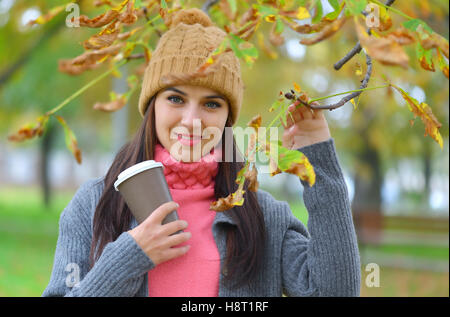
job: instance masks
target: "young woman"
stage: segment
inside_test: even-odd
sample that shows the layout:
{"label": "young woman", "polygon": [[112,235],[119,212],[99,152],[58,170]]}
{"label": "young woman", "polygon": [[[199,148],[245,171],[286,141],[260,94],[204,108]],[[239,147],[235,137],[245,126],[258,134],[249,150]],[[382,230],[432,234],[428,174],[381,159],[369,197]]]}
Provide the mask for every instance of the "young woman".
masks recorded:
{"label": "young woman", "polygon": [[[360,264],[357,242],[350,209],[348,194],[332,138],[322,111],[311,111],[304,107],[288,109],[294,117],[288,116],[283,137],[284,146],[302,151],[314,166],[317,182],[311,187],[302,181],[304,188],[303,198],[309,214],[308,229],[293,215],[287,202],[275,200],[269,193],[260,189],[256,192],[246,191],[244,204],[223,212],[208,210],[211,202],[236,191],[235,178],[243,163],[235,161],[215,160],[218,153],[223,155],[227,141],[232,143],[233,152],[238,154],[234,138],[225,140],[225,130],[234,126],[240,111],[244,87],[240,75],[239,60],[230,51],[224,55],[218,68],[206,77],[191,76],[227,34],[212,24],[208,16],[198,9],[181,10],[173,17],[169,29],[161,38],[145,73],[139,104],[143,122],[133,139],[119,151],[106,175],[83,184],[61,214],[59,234],[51,279],[42,296],[282,296],[358,296],[360,287]],[[113,184],[121,171],[137,163],[152,159],[161,162],[174,201],[159,206],[143,223],[137,223],[120,194],[115,191]],[[175,208],[180,220],[163,225],[161,220]]]}

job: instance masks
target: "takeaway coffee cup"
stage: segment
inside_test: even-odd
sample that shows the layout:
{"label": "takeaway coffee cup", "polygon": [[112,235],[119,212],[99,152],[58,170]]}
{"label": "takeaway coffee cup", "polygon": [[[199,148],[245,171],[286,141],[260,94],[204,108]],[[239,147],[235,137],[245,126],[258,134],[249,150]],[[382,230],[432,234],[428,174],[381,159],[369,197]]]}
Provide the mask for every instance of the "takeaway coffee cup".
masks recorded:
{"label": "takeaway coffee cup", "polygon": [[[121,172],[114,184],[115,190],[120,192],[133,215],[139,224],[143,222],[153,211],[163,204],[173,200],[166,181],[163,171],[163,167],[162,163],[151,160],[147,160],[134,165]],[[162,223],[162,225],[179,219],[176,210],[175,210],[166,216]]]}

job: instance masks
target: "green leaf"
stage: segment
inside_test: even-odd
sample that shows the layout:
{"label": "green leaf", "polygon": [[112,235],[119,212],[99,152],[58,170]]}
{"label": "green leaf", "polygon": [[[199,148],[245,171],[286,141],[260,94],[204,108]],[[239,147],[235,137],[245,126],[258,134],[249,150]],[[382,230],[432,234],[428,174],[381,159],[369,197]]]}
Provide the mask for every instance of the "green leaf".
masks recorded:
{"label": "green leaf", "polygon": [[258,57],[258,50],[250,42],[251,46],[250,47],[244,48],[239,47],[244,43],[249,44],[249,42],[247,42],[239,37],[231,33],[230,32],[229,40],[230,46],[233,51],[238,58],[243,58],[246,62],[249,67],[252,67],[254,62]]}
{"label": "green leaf", "polygon": [[323,15],[323,9],[322,5],[321,0],[316,0],[315,6],[316,10],[314,15],[311,21],[313,22],[311,23],[318,23],[321,19]]}
{"label": "green leaf", "polygon": [[274,15],[278,15],[278,10],[275,8],[258,4],[253,4],[253,8],[255,9],[261,14],[262,18],[265,18],[267,16]]}
{"label": "green leaf", "polygon": [[331,20],[335,20],[340,14],[345,4],[345,1],[342,1],[341,5],[338,4],[338,7],[336,8],[335,9],[333,3],[332,5],[335,10],[332,12],[328,13],[325,17],[326,19]]}
{"label": "green leaf", "polygon": [[416,46],[416,53],[419,60],[424,57],[428,65],[431,65],[432,63],[432,49],[425,50],[420,43],[419,41]]}
{"label": "green leaf", "polygon": [[340,5],[338,0],[328,0],[328,3],[332,6],[335,11],[339,10],[340,9]]}
{"label": "green leaf", "polygon": [[142,0],[135,0],[135,4],[134,5],[136,9],[138,9],[142,7]]}
{"label": "green leaf", "polygon": [[347,0],[346,3],[346,7],[345,12],[346,16],[350,16],[348,15],[355,16],[360,15],[362,11],[364,11],[367,5],[367,0]]}
{"label": "green leaf", "polygon": [[432,28],[427,25],[423,20],[419,19],[412,19],[402,23],[403,26],[408,29],[414,31],[416,31],[417,28],[420,24],[426,30],[431,33],[433,33],[433,32]]}
{"label": "green leaf", "polygon": [[161,8],[166,9],[168,9],[167,2],[166,4],[165,0],[161,0]]}
{"label": "green leaf", "polygon": [[237,10],[237,1],[235,0],[227,0],[230,6],[232,13],[233,15]]}
{"label": "green leaf", "polygon": [[284,25],[282,21],[278,16],[276,19],[276,23],[275,32],[278,34],[282,34],[284,29]]}
{"label": "green leaf", "polygon": [[61,116],[57,115],[55,115],[56,118],[60,123],[63,126],[65,134],[65,140],[66,146],[71,152],[74,156],[79,164],[81,164],[81,152],[78,147],[76,137],[72,130],[69,127],[66,122]]}

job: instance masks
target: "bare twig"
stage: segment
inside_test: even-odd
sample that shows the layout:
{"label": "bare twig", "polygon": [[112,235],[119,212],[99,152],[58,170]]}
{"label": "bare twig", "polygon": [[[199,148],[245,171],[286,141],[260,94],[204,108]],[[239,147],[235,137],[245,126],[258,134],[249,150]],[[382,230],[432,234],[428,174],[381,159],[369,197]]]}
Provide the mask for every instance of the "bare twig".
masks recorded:
{"label": "bare twig", "polygon": [[[322,105],[314,106],[316,105],[309,104],[303,101],[299,98],[300,102],[306,106],[312,109],[326,109],[333,110],[342,106],[347,102],[354,98],[358,96],[362,93],[362,91],[358,91],[350,94],[344,97],[338,102],[334,104],[328,105]],[[370,57],[366,52],[366,57],[367,71],[365,76],[359,89],[362,89],[366,88],[370,78],[372,70],[372,62]]]}
{"label": "bare twig", "polygon": [[136,59],[145,58],[145,54],[143,53],[139,53],[137,54],[133,54],[127,57],[126,56],[126,60],[131,60]]}
{"label": "bare twig", "polygon": [[[312,103],[307,103],[299,99],[301,103],[308,107],[312,109],[326,109],[333,110],[342,106],[347,102],[360,95],[363,91],[357,91],[345,96],[338,102],[333,104],[327,105],[315,105]],[[335,70],[338,70],[355,55],[359,53],[362,49],[359,40],[356,45],[352,48],[350,52],[346,54],[343,58],[334,65]],[[372,70],[372,62],[370,56],[365,51],[366,57],[367,71],[362,82],[360,89],[366,88],[370,78]],[[395,0],[387,0],[385,5],[390,7]],[[367,28],[367,33],[371,36],[370,28]],[[366,15],[366,12],[363,11],[363,14]]]}
{"label": "bare twig", "polygon": [[152,22],[149,22],[150,20],[148,16],[148,11],[146,7],[143,7],[143,11],[146,21],[153,27],[155,31],[161,39],[162,35],[162,34],[160,30],[159,30],[154,26]]}

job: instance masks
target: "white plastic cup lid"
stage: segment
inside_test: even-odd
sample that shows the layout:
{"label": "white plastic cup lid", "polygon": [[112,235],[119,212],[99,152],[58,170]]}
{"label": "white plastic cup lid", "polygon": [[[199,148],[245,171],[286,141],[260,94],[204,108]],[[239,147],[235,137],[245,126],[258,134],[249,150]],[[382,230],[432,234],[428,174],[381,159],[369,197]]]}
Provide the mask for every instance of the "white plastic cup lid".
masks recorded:
{"label": "white plastic cup lid", "polygon": [[157,162],[153,160],[147,160],[134,165],[126,169],[119,174],[117,179],[115,183],[114,184],[115,190],[118,191],[118,186],[123,182],[133,176],[146,170],[154,168],[160,167],[164,168],[163,164],[159,162]]}

